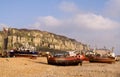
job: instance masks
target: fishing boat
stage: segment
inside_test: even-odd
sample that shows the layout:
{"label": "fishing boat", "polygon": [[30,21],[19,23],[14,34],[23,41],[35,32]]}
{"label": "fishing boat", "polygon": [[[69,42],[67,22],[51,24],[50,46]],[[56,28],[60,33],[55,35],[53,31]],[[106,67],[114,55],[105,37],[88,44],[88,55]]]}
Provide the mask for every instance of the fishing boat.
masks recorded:
{"label": "fishing boat", "polygon": [[87,57],[88,57],[90,62],[94,62],[105,63],[114,63],[115,61],[115,53],[111,50],[104,48],[102,49],[95,49],[91,51],[88,53],[87,52]]}
{"label": "fishing boat", "polygon": [[55,53],[51,55],[49,55],[47,56],[47,60],[48,64],[59,65],[78,65],[78,64],[82,65],[82,60],[79,58],[75,56],[69,56],[69,54],[65,52],[63,53],[57,53],[59,52]]}
{"label": "fishing boat", "polygon": [[89,60],[90,62],[94,62],[105,63],[115,63],[115,58],[111,57],[100,57],[92,56],[94,57],[90,57]]}
{"label": "fishing boat", "polygon": [[18,51],[14,50],[11,52],[9,52],[10,57],[24,57],[37,58],[38,54],[38,52],[28,50],[24,51]]}

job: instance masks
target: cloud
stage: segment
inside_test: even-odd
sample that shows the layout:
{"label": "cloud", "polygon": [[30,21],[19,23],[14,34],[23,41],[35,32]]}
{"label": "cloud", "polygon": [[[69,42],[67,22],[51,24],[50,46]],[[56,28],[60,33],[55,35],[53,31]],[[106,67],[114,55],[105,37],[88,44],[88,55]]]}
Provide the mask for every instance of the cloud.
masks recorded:
{"label": "cloud", "polygon": [[74,28],[72,27],[76,28],[74,27],[81,29],[82,27],[82,29],[97,30],[112,30],[116,28],[120,25],[120,23],[119,23],[108,18],[106,18],[100,15],[98,15],[91,13],[88,13],[84,14],[77,14],[72,17],[68,19],[61,19],[61,20],[55,17],[51,16],[39,17],[36,22],[32,25],[33,27],[37,28],[37,29],[42,27],[43,28],[47,27],[50,28],[58,28],[59,30],[59,27],[62,27],[65,28],[63,27]]}
{"label": "cloud", "polygon": [[30,25],[36,28],[38,28],[44,26],[52,27],[59,26],[61,23],[59,20],[52,16],[47,16],[43,17],[38,17],[37,21],[32,25]]}
{"label": "cloud", "polygon": [[39,28],[41,25],[41,23],[37,21],[38,22],[35,22],[32,26],[32,27]]}
{"label": "cloud", "polygon": [[76,15],[74,19],[74,23],[79,26],[83,26],[90,29],[97,30],[107,30],[112,29],[118,26],[120,24],[116,22],[107,18],[103,17],[103,16],[90,13],[87,14],[80,14]]}
{"label": "cloud", "polygon": [[112,17],[120,17],[120,0],[110,0],[106,3],[105,7],[104,12],[105,10],[106,15],[108,15]]}
{"label": "cloud", "polygon": [[39,17],[39,19],[38,20],[42,23],[47,26],[56,26],[60,25],[60,21],[52,16],[48,16],[44,17]]}
{"label": "cloud", "polygon": [[78,7],[72,2],[62,2],[59,6],[60,9],[65,12],[77,12],[78,11]]}

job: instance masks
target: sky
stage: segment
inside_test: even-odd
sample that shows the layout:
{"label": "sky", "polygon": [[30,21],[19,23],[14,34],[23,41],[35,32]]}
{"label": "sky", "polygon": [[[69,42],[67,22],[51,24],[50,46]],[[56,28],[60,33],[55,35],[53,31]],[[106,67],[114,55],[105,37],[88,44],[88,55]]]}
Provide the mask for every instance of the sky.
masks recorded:
{"label": "sky", "polygon": [[38,29],[38,30],[51,32],[59,35],[63,35],[68,37],[71,38],[75,39],[80,42],[90,45],[91,48],[95,48],[95,47],[99,48],[103,48],[105,47],[109,49],[110,49],[113,47],[114,47],[114,51],[116,54],[120,54],[120,30],[120,0],[0,0],[0,29],[1,31],[3,27],[9,27],[21,29],[21,28],[34,29]]}

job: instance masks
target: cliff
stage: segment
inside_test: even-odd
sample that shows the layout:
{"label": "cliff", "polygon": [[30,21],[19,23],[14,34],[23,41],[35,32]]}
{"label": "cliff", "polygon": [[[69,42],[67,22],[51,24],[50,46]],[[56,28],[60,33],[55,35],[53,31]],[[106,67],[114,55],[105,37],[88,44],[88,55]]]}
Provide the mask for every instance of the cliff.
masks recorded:
{"label": "cliff", "polygon": [[[84,44],[75,40],[76,39],[73,39],[63,36],[48,32],[44,31],[37,30],[21,29],[12,28],[9,30],[8,43],[8,49],[14,48],[18,48],[23,46],[27,47],[31,47],[32,46],[36,48],[37,50],[44,49],[49,49],[64,50],[78,50],[80,51],[89,49],[86,44]],[[0,47],[2,50],[2,46],[3,42],[2,40],[3,38],[3,34],[5,33],[1,32],[0,33]]]}

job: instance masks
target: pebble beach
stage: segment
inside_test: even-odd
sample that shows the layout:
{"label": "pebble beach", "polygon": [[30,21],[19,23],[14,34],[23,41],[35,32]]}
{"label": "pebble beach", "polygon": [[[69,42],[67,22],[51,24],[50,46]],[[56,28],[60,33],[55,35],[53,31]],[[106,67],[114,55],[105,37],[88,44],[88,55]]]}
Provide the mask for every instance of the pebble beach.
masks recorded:
{"label": "pebble beach", "polygon": [[114,64],[100,63],[92,63],[86,62],[88,61],[83,62],[83,65],[82,66],[78,65],[72,66],[63,66],[49,65],[48,66],[46,57],[39,57],[36,59],[24,58],[20,58],[20,57],[18,58],[0,58],[0,77],[120,77],[120,62],[112,63]]}

